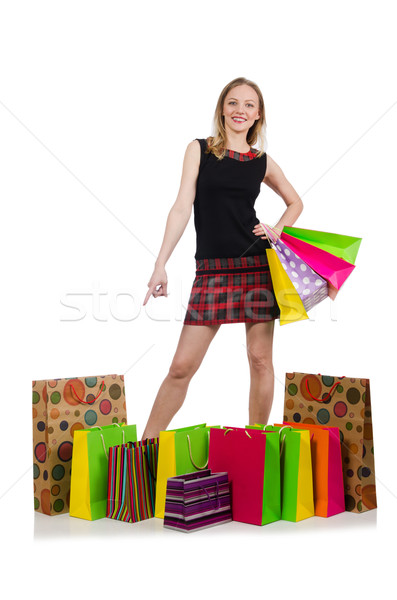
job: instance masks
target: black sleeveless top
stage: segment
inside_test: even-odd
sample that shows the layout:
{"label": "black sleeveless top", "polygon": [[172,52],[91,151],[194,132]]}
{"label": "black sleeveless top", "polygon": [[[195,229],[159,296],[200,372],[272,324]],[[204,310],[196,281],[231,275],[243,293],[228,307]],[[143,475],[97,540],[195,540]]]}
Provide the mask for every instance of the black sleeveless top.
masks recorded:
{"label": "black sleeveless top", "polygon": [[219,160],[213,153],[205,154],[207,143],[206,139],[197,138],[201,147],[201,156],[194,203],[194,223],[196,231],[196,248],[195,259],[250,256],[263,253],[271,246],[267,240],[263,240],[252,232],[255,225],[260,222],[256,215],[254,204],[259,193],[261,183],[265,175],[267,164],[267,153],[258,158],[251,158],[254,153],[240,153],[228,151],[223,159]]}

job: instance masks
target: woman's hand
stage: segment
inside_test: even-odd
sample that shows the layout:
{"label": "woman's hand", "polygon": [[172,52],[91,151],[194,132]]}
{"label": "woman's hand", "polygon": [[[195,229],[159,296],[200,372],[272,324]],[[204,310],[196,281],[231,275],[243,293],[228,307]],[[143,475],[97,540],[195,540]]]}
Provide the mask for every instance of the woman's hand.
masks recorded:
{"label": "woman's hand", "polygon": [[[148,300],[151,295],[156,298],[160,296],[168,296],[167,289],[167,285],[168,281],[166,272],[164,267],[155,267],[152,275],[147,285],[149,288],[144,301],[143,306],[147,303]],[[156,288],[157,286],[161,286],[157,289]]]}
{"label": "woman's hand", "polygon": [[[253,230],[254,234],[261,237],[261,239],[269,239],[268,235],[267,235],[262,223],[257,223],[259,224],[256,224]],[[281,234],[281,231],[276,229],[272,228],[266,224],[271,229],[273,238],[274,241],[277,241]]]}

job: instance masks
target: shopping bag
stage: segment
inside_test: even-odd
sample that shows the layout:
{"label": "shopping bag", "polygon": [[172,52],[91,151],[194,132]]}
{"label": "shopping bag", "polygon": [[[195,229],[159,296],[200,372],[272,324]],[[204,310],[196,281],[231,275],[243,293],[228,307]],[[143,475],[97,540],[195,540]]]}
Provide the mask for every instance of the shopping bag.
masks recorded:
{"label": "shopping bag", "polygon": [[339,429],[336,427],[330,427],[319,425],[284,422],[285,425],[298,429],[305,429],[309,430],[311,438],[311,444],[313,475],[313,488],[315,515],[323,517],[329,517],[345,511],[343,472]]}
{"label": "shopping bag", "polygon": [[70,470],[74,432],[88,427],[108,425],[112,423],[127,423],[127,418],[123,375],[107,375],[102,376],[32,381],[33,391],[32,397],[33,409],[33,467],[34,489],[34,507],[36,511],[49,515],[61,514],[69,511],[70,484]]}
{"label": "shopping bag", "polygon": [[182,428],[174,430],[161,431],[159,437],[159,450],[156,491],[155,508],[155,516],[159,518],[164,518],[165,502],[167,481],[169,477],[173,477],[195,471],[207,469],[208,463],[209,428],[204,423],[196,426]]}
{"label": "shopping bag", "polygon": [[334,286],[338,291],[356,266],[330,253],[282,232],[280,239],[286,244],[288,248],[304,261],[316,272]]}
{"label": "shopping bag", "polygon": [[272,283],[276,300],[280,310],[280,325],[309,318],[306,312],[305,308],[299,295],[281,264],[280,260],[275,250],[272,248],[266,251]]}
{"label": "shopping bag", "polygon": [[[272,247],[277,254],[282,266],[299,296],[306,311],[310,310],[317,304],[328,297],[328,282],[319,275],[298,256],[294,253],[279,239],[275,243],[269,235],[268,239]],[[266,231],[269,228],[265,227]]]}
{"label": "shopping bag", "polygon": [[353,264],[354,264],[361,244],[362,238],[320,231],[284,226],[283,231],[284,233],[308,243],[328,252]]}
{"label": "shopping bag", "polygon": [[277,433],[238,428],[210,429],[209,461],[208,466],[212,471],[219,472],[223,471],[227,472],[231,483],[232,505],[232,520],[259,525],[264,525],[279,520],[281,516],[279,438]]}
{"label": "shopping bag", "polygon": [[285,384],[284,415],[283,420],[299,424],[314,424],[338,427],[340,432],[345,498],[345,511],[362,512],[376,508],[376,490],[374,448],[369,379],[341,377],[292,372],[286,373]]}
{"label": "shopping bag", "polygon": [[281,520],[296,522],[314,516],[313,484],[310,437],[309,431],[296,430],[290,427],[273,425],[268,425],[264,427],[264,432],[273,432],[280,436],[280,461],[281,483]]}
{"label": "shopping bag", "polygon": [[159,438],[151,438],[146,440],[111,447],[109,451],[108,476],[108,497],[106,517],[132,523],[154,517],[158,456]]}
{"label": "shopping bag", "polygon": [[208,469],[203,471],[198,471],[175,477],[169,478],[167,482],[164,523],[164,527],[181,531],[190,532],[232,521],[230,485],[227,472],[213,473]]}
{"label": "shopping bag", "polygon": [[108,459],[110,447],[123,443],[137,441],[136,425],[125,425],[113,424],[105,427],[94,427],[90,429],[76,430],[74,434],[70,488],[70,516],[91,520],[95,520],[106,517],[108,482]]}

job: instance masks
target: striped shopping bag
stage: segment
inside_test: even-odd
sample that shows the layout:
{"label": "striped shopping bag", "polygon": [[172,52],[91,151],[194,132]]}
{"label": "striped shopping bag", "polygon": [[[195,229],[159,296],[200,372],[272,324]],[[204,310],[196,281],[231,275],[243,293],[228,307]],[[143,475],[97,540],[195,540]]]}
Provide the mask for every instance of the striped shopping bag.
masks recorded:
{"label": "striped shopping bag", "polygon": [[230,483],[226,472],[211,473],[210,469],[168,478],[167,482],[165,506],[164,527],[186,532],[194,531],[232,521]]}
{"label": "striped shopping bag", "polygon": [[141,441],[133,442],[109,448],[107,517],[127,522],[135,522],[154,517],[158,455],[158,438],[152,438]]}

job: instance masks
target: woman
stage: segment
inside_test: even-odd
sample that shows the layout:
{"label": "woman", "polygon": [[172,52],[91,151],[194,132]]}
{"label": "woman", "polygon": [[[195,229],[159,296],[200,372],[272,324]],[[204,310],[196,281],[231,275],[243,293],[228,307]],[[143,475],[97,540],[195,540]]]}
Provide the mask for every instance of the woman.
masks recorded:
{"label": "woman", "polygon": [[[196,255],[196,273],[180,338],[168,374],[160,387],[142,438],[158,437],[160,430],[166,429],[173,417],[182,405],[191,379],[199,367],[210,344],[222,323],[245,322],[247,354],[250,368],[249,423],[267,423],[273,401],[274,383],[272,352],[274,321],[280,314],[274,295],[265,251],[270,245],[253,207],[262,181],[282,198],[287,207],[274,228],[279,233],[284,226],[292,226],[304,208],[302,201],[275,161],[263,151],[266,124],[263,98],[260,90],[254,82],[241,77],[235,79],[225,86],[219,97],[214,118],[215,136],[205,139],[196,139],[189,143],[185,153],[181,183],[177,199],[170,211],[162,244],[143,304],[151,297],[167,296],[167,278],[165,267],[190,218],[193,204],[197,242]],[[252,147],[259,138],[261,147],[259,151]]]}

